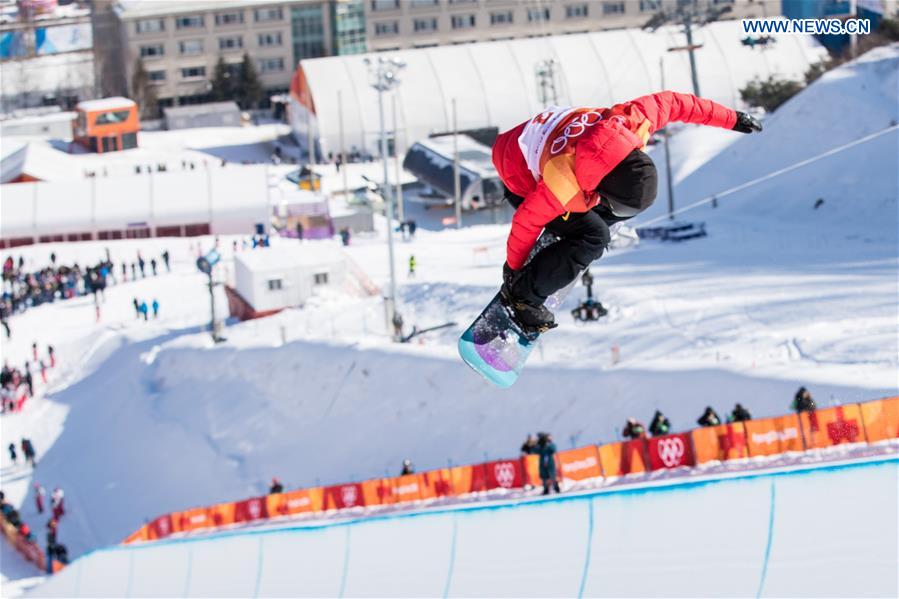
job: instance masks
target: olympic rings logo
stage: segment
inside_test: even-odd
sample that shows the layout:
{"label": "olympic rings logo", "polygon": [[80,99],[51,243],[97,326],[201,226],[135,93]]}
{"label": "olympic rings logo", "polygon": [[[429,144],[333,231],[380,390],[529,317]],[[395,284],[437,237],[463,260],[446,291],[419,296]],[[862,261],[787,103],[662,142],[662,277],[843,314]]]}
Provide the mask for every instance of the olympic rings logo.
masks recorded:
{"label": "olympic rings logo", "polygon": [[569,139],[575,138],[583,134],[588,128],[602,120],[602,114],[596,111],[592,110],[579,115],[581,116],[573,120],[565,127],[561,135],[555,138],[550,147],[550,154],[555,155],[561,152],[568,145]]}

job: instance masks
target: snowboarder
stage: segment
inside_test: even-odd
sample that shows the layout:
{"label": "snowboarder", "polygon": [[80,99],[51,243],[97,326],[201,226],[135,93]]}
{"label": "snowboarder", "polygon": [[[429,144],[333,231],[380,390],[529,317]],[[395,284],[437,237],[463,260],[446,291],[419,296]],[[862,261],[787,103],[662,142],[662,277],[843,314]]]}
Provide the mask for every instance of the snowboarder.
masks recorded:
{"label": "snowboarder", "polygon": [[25,458],[28,463],[34,468],[36,465],[36,453],[33,446],[31,440],[27,438],[23,438],[21,441],[21,448]]}
{"label": "snowboarder", "polygon": [[646,433],[645,426],[633,417],[629,417],[625,427],[622,432],[622,434],[625,438],[633,440],[646,438]]}
{"label": "snowboarder", "polygon": [[51,502],[53,519],[58,521],[65,513],[64,500],[64,492],[60,487],[56,487],[51,496]]}
{"label": "snowboarder", "polygon": [[153,313],[154,319],[158,318],[159,304],[158,300],[154,298],[151,305]]}
{"label": "snowboarder", "polygon": [[670,429],[670,421],[658,409],[655,413],[649,429],[650,433],[654,436],[661,436],[667,434]]}
{"label": "snowboarder", "polygon": [[9,453],[11,460],[14,465],[17,464],[17,457],[16,447],[14,443],[9,443],[8,448]]}
{"label": "snowboarder", "polygon": [[752,419],[750,412],[739,403],[736,403],[734,409],[730,415],[728,422],[739,422],[748,421]]}
{"label": "snowboarder", "polygon": [[43,486],[36,481],[33,486],[35,495],[35,506],[38,514],[43,514],[45,506],[45,502],[46,492]]}
{"label": "snowboarder", "polygon": [[[524,332],[543,332],[556,326],[553,313],[543,305],[547,297],[575,279],[577,275],[602,255],[611,238],[610,226],[633,217],[647,209],[656,200],[657,174],[653,161],[642,151],[651,135],[673,121],[710,125],[745,133],[763,130],[760,122],[752,116],[692,95],[663,91],[608,108],[570,108],[551,106],[531,119],[498,136],[493,148],[493,162],[505,186],[505,197],[516,209],[507,243],[507,259],[503,269],[503,297]],[[560,237],[560,241],[543,249],[525,266],[529,253],[544,228]]]}
{"label": "snowboarder", "polygon": [[707,406],[701,417],[697,421],[698,424],[703,427],[709,427],[716,426],[721,424],[720,418],[715,411],[711,406]]}
{"label": "snowboarder", "polygon": [[538,454],[540,458],[539,465],[539,475],[542,481],[544,490],[542,495],[549,495],[551,486],[556,493],[560,493],[560,488],[556,476],[556,466],[555,461],[556,447],[549,433],[539,433],[537,442]]}

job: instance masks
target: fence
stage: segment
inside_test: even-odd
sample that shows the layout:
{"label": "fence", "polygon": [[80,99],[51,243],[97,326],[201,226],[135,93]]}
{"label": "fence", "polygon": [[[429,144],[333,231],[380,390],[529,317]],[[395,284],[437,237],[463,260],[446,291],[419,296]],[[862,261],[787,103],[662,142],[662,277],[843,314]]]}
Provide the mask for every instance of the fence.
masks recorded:
{"label": "fence", "polygon": [[[589,446],[558,452],[556,456],[557,474],[564,485],[594,484],[604,479],[675,468],[689,468],[709,463],[777,455],[858,443],[876,443],[899,438],[899,396],[835,407],[806,413],[733,423],[651,438]],[[378,508],[436,500],[540,485],[538,456],[530,455],[519,458],[446,468],[404,476],[383,478],[292,491],[163,515],[144,525],[125,540],[124,544],[161,539],[175,534],[264,521],[276,518],[328,513],[361,508]]]}

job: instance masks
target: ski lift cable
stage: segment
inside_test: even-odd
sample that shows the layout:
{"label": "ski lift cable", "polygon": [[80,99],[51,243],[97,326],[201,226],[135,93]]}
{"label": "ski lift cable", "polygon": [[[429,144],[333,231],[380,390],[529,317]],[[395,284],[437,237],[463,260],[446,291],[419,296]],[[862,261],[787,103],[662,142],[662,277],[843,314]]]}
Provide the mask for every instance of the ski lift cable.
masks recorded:
{"label": "ski lift cable", "polygon": [[834,148],[822,153],[738,185],[717,193],[708,196],[671,213],[662,215],[645,222],[638,223],[633,226],[648,226],[668,219],[672,216],[680,214],[756,185],[823,159],[851,148],[868,142],[893,131],[899,130],[899,125],[893,125],[884,129]]}

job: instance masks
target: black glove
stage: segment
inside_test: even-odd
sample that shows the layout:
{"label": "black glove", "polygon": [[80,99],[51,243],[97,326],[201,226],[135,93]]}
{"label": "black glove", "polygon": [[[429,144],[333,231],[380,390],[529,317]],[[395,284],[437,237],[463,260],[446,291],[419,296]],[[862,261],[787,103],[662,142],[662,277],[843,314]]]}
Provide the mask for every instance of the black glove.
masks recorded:
{"label": "black glove", "polygon": [[763,130],[761,122],[752,115],[737,111],[737,121],[732,130],[746,134],[754,132],[760,132]]}
{"label": "black glove", "polygon": [[510,290],[516,276],[516,272],[509,266],[507,262],[503,266],[503,283],[506,288]]}

